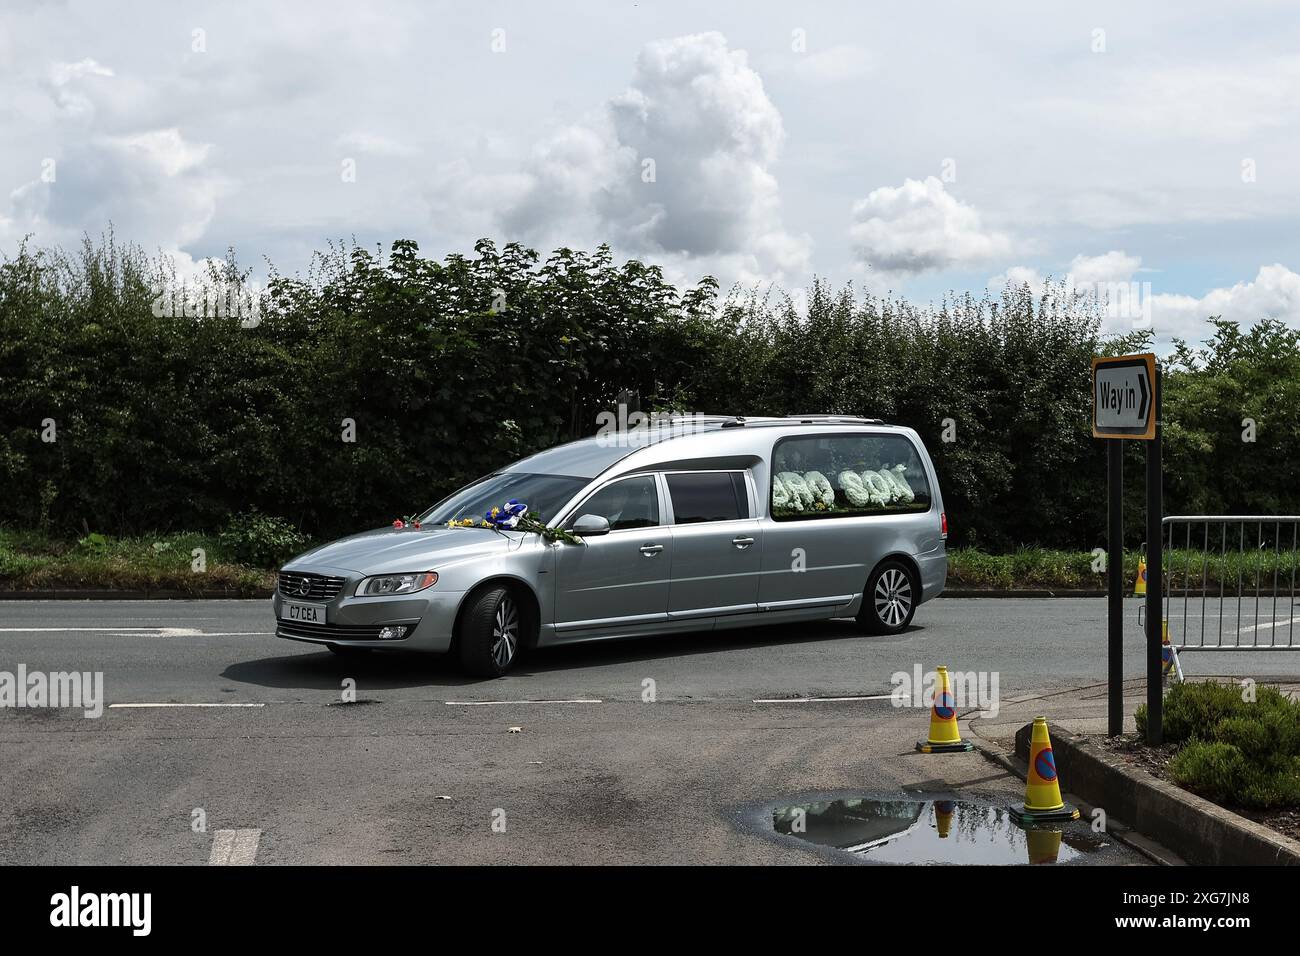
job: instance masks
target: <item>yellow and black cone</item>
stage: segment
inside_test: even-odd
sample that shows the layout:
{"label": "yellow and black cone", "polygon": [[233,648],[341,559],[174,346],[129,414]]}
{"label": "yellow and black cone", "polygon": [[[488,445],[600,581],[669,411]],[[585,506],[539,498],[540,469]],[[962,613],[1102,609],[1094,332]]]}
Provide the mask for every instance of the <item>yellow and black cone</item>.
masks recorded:
{"label": "yellow and black cone", "polygon": [[1054,755],[1045,717],[1035,717],[1032,730],[1024,807],[1010,807],[1010,814],[1015,821],[1023,826],[1043,823],[1079,819],[1079,811],[1074,807],[1064,803],[1061,796]]}
{"label": "yellow and black cone", "polygon": [[1147,572],[1146,563],[1144,558],[1139,558],[1135,587],[1134,596],[1145,596],[1147,589]]}
{"label": "yellow and black cone", "polygon": [[1042,864],[1053,864],[1057,862],[1062,841],[1062,832],[1058,829],[1028,829],[1026,832],[1027,842],[1028,862],[1033,865]]}
{"label": "yellow and black cone", "polygon": [[947,838],[950,832],[955,806],[954,801],[938,801],[934,804],[936,827],[939,838]]}
{"label": "yellow and black cone", "polygon": [[973,749],[972,745],[961,740],[956,716],[956,706],[950,678],[946,666],[941,665],[937,669],[934,703],[931,709],[929,737],[924,741],[917,741],[917,749],[923,753],[967,752]]}
{"label": "yellow and black cone", "polygon": [[1169,629],[1169,623],[1166,618],[1162,623],[1162,676],[1167,678],[1174,668],[1175,652],[1170,640]]}

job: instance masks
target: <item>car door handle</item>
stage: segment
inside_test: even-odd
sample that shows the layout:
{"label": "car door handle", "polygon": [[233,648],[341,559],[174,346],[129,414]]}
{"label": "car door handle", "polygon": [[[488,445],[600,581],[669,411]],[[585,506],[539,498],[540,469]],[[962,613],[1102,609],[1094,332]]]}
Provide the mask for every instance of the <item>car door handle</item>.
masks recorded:
{"label": "car door handle", "polygon": [[663,550],[663,545],[655,544],[646,544],[640,547],[641,553],[647,557],[651,557],[657,554]]}
{"label": "car door handle", "polygon": [[732,543],[739,549],[743,550],[753,544],[755,539],[752,537],[740,536],[732,539]]}

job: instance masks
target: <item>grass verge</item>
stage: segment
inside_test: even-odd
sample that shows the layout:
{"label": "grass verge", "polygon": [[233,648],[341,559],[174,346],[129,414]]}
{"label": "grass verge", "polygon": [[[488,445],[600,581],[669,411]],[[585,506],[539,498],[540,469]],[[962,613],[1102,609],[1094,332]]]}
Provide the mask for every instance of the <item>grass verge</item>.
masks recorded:
{"label": "grass verge", "polygon": [[[189,533],[116,538],[93,534],[79,540],[60,540],[38,532],[0,529],[0,589],[21,590],[68,588],[177,590],[186,593],[226,589],[246,593],[273,586],[272,570],[280,563],[307,548],[308,542],[284,528],[267,526],[270,519],[246,516],[221,535]],[[1097,554],[1027,547],[1009,554],[991,554],[969,548],[950,549],[948,588],[1059,590],[1105,590],[1106,577]],[[1166,555],[1172,591],[1205,586],[1217,590],[1221,581],[1230,593],[1240,585],[1246,594],[1255,591],[1257,581],[1268,594],[1275,574],[1282,590],[1288,589],[1300,559],[1288,553],[1232,553],[1207,559],[1199,552],[1176,550]],[[1136,579],[1138,552],[1127,552],[1124,561],[1125,589],[1130,592]],[[206,570],[195,571],[196,549],[201,550]]]}
{"label": "grass verge", "polygon": [[58,540],[36,532],[0,530],[0,590],[96,589],[131,590],[167,590],[190,594],[223,590],[247,596],[274,586],[274,570],[251,567],[234,559],[218,537],[194,533],[116,538],[93,534],[76,541]]}

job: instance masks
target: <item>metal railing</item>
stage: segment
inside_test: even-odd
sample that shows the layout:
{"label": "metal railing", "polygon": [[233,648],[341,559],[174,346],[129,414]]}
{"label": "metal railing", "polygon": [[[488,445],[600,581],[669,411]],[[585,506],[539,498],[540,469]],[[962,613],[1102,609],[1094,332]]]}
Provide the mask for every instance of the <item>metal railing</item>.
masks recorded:
{"label": "metal railing", "polygon": [[1175,651],[1300,650],[1297,638],[1297,566],[1300,562],[1300,516],[1168,516],[1163,519],[1163,614]]}

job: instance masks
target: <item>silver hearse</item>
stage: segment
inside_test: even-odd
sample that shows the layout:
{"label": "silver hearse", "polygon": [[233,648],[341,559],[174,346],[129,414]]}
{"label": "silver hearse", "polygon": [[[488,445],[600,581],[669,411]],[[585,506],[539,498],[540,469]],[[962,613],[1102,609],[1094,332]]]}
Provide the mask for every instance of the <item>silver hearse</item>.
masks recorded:
{"label": "silver hearse", "polygon": [[[684,417],[576,441],[524,458],[457,491],[406,525],[357,534],[311,550],[282,567],[273,603],[279,637],[325,645],[339,654],[385,647],[456,653],[466,672],[491,678],[507,673],[521,647],[851,617],[868,633],[897,633],[909,625],[918,605],[938,596],[945,586],[947,523],[932,462],[916,431],[870,419],[820,415],[783,418]],[[571,532],[578,544],[514,530],[448,526],[477,518],[513,499],[526,504],[530,517]]]}

